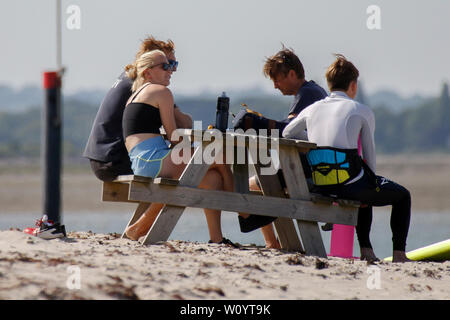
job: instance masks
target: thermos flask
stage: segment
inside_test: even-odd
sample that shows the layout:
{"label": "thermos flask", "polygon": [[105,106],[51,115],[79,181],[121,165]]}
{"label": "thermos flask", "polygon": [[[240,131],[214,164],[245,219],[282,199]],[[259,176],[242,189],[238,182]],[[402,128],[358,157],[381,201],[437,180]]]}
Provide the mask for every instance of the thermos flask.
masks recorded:
{"label": "thermos flask", "polygon": [[225,91],[224,93],[223,91],[222,96],[218,97],[216,115],[216,125],[215,127],[219,130],[223,132],[225,132],[228,126],[229,103],[229,97],[227,97]]}

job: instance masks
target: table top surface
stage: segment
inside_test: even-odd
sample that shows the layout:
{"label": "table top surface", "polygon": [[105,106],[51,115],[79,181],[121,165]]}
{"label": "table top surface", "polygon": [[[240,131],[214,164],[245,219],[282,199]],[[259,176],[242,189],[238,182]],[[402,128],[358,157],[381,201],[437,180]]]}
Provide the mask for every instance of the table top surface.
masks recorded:
{"label": "table top surface", "polygon": [[202,139],[206,138],[209,142],[212,137],[217,137],[221,135],[223,139],[228,137],[237,138],[257,139],[260,141],[267,141],[271,143],[277,143],[281,146],[291,146],[300,148],[313,149],[317,147],[317,144],[304,140],[290,139],[279,137],[275,137],[259,135],[247,134],[243,131],[230,131],[222,132],[216,129],[205,130],[185,129],[177,129],[177,132],[182,136],[190,136],[195,139]]}

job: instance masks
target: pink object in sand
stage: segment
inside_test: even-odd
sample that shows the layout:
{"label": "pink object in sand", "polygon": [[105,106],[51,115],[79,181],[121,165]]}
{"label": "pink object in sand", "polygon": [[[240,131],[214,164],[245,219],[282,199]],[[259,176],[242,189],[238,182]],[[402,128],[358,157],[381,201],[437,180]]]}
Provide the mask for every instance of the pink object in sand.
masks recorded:
{"label": "pink object in sand", "polygon": [[[330,251],[329,255],[332,256],[346,258],[354,258],[353,253],[354,237],[355,227],[346,225],[334,224],[331,237]],[[361,140],[359,136],[358,143],[358,152],[361,156]]]}
{"label": "pink object in sand", "polygon": [[345,258],[353,258],[354,231],[355,227],[351,226],[338,224],[334,224],[333,227],[331,238],[330,252],[329,255],[331,256]]}

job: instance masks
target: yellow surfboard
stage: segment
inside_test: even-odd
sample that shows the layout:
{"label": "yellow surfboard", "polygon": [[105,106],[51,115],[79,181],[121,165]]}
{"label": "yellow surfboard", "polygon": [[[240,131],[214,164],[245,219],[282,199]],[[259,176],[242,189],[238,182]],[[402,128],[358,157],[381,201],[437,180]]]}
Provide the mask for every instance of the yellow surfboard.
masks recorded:
{"label": "yellow surfboard", "polygon": [[[450,260],[450,239],[448,239],[443,241],[411,251],[406,253],[406,255],[409,259],[417,261],[443,261]],[[384,261],[392,261],[392,256],[384,259]]]}

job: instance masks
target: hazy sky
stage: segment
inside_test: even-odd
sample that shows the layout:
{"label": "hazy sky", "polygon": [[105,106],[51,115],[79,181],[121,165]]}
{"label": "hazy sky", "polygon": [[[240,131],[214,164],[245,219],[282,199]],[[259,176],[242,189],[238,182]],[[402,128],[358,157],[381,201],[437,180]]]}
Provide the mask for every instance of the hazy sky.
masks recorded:
{"label": "hazy sky", "polygon": [[[124,66],[132,61],[140,41],[148,34],[164,40],[170,38],[175,42],[177,58],[180,62],[179,70],[172,78],[171,88],[177,93],[196,93],[206,88],[219,92],[231,88],[249,88],[258,85],[270,90],[272,83],[262,75],[263,59],[281,49],[281,43],[294,49],[304,64],[307,78],[325,85],[324,72],[333,59],[332,53],[342,53],[358,67],[367,92],[373,92],[380,89],[394,89],[403,95],[438,93],[444,81],[450,82],[450,0],[401,1],[331,0],[322,1],[282,0],[273,1],[263,0],[182,0],[160,1],[138,0],[118,1],[96,0],[62,0],[62,61],[67,70],[64,80],[64,91],[69,92],[85,89],[106,89],[112,85]],[[55,16],[56,0],[1,1],[0,19],[1,55],[0,84],[7,84],[18,88],[30,84],[40,85],[42,71],[56,68],[56,20]],[[75,22],[73,13],[65,12],[73,4],[80,9],[80,29],[68,29],[66,22]],[[379,6],[379,21],[373,11],[366,13],[369,5]],[[368,19],[373,27],[378,21],[381,28],[370,30],[367,25]]]}

